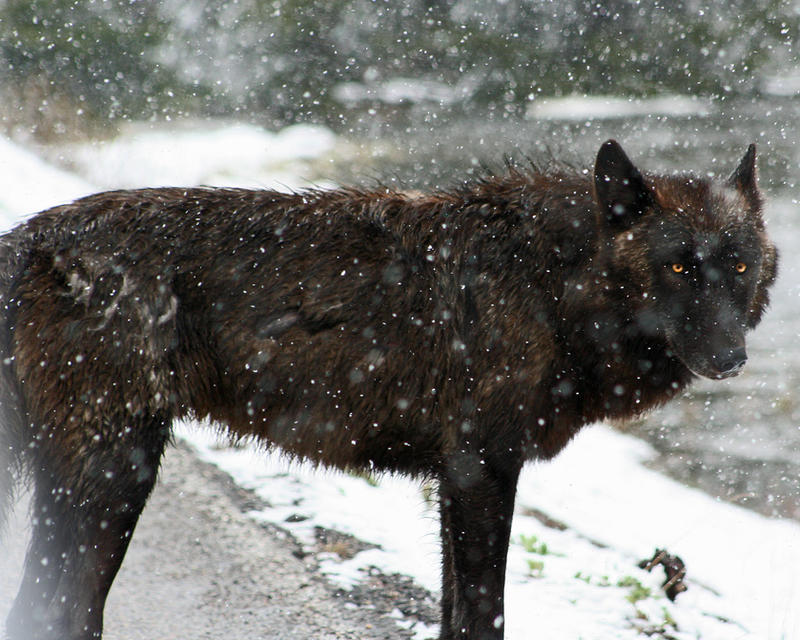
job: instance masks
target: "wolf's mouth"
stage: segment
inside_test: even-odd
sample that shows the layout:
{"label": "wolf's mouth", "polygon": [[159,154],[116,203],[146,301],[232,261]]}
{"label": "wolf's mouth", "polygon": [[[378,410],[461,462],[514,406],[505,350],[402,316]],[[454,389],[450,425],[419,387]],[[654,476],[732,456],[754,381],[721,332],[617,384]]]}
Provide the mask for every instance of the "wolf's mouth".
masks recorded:
{"label": "wolf's mouth", "polygon": [[695,374],[699,376],[715,380],[720,380],[734,377],[740,374],[744,368],[747,359],[743,349],[741,349],[741,355],[731,359],[723,361],[718,364],[706,361],[701,363],[691,363],[681,358],[685,365]]}
{"label": "wolf's mouth", "polygon": [[744,345],[722,349],[710,355],[694,352],[690,354],[673,347],[674,355],[695,375],[714,380],[721,380],[737,376],[741,373],[747,361],[747,355]]}
{"label": "wolf's mouth", "polygon": [[735,377],[739,375],[742,371],[744,369],[745,361],[741,361],[743,362],[736,364],[736,366],[732,368],[725,371],[721,371],[717,373],[711,375],[699,374],[712,379],[720,380]]}

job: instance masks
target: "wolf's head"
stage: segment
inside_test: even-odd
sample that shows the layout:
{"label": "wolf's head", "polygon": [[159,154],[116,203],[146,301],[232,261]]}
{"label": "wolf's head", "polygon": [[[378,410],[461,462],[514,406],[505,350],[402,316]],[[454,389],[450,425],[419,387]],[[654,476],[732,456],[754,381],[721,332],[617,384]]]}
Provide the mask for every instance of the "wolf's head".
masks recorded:
{"label": "wolf's head", "polygon": [[756,181],[755,146],[751,144],[734,173],[724,182],[688,175],[662,176],[644,175],[633,165],[617,142],[610,140],[601,147],[596,160],[594,175],[595,198],[610,269],[624,276],[636,328],[647,334],[665,337],[670,351],[692,372],[710,378],[724,378],[738,374],[746,361],[745,332],[758,323],[768,302],[768,290],[776,277],[777,251],[766,235],[762,215],[762,200]]}

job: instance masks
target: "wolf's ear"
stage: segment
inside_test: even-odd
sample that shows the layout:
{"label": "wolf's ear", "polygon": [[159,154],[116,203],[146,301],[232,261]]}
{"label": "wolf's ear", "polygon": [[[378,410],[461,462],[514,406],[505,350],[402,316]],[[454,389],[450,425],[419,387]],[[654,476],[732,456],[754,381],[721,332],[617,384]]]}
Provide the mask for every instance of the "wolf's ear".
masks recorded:
{"label": "wolf's ear", "polygon": [[729,186],[736,189],[747,201],[750,206],[754,209],[759,209],[761,205],[761,196],[757,185],[756,154],[756,144],[750,144],[745,154],[736,170],[732,173],[728,180]]}
{"label": "wolf's ear", "polygon": [[616,140],[608,140],[601,147],[597,155],[594,172],[595,196],[601,212],[610,224],[619,228],[629,228],[652,202],[652,197],[639,170],[634,166]]}

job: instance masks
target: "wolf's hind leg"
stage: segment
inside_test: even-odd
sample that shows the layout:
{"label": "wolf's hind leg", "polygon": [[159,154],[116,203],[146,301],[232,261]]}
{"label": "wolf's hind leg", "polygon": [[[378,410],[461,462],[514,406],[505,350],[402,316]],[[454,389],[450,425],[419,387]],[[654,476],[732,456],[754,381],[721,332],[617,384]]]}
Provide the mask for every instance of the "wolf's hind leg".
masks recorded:
{"label": "wolf's hind leg", "polygon": [[26,557],[22,585],[8,618],[7,631],[10,640],[85,640],[101,638],[103,609],[108,592],[120,566],[138,518],[155,483],[159,463],[169,436],[169,421],[156,417],[128,417],[117,422],[119,437],[72,449],[42,446],[38,452],[33,501],[32,541]]}

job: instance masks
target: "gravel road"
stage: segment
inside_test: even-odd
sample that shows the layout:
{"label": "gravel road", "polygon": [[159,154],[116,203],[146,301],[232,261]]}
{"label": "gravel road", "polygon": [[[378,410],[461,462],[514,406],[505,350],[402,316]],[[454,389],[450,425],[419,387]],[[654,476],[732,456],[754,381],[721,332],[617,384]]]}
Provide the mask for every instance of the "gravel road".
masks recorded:
{"label": "gravel road", "polygon": [[[198,460],[186,447],[171,447],[165,458],[160,480],[141,518],[120,573],[110,593],[105,612],[105,640],[250,639],[344,639],[373,640],[409,637],[385,614],[397,606],[431,623],[433,604],[429,596],[399,576],[375,576],[374,582],[346,595],[326,582],[317,570],[313,555],[304,555],[297,542],[279,528],[260,525],[244,514],[255,506],[253,495],[235,486],[225,474]],[[26,542],[24,534],[25,507],[21,504],[16,509],[16,520],[0,545],[0,620],[4,620],[17,587]]]}

